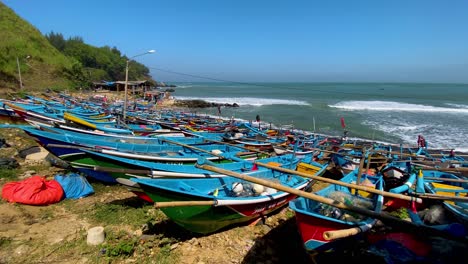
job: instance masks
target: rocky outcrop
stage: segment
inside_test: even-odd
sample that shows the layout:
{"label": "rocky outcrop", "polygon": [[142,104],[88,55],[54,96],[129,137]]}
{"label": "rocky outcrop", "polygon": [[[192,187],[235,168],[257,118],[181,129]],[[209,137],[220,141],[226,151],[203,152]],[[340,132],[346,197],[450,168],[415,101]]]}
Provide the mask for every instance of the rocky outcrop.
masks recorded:
{"label": "rocky outcrop", "polygon": [[219,103],[209,102],[202,100],[177,100],[174,102],[174,106],[182,107],[195,108],[205,108],[222,106],[225,107],[238,107],[240,106],[236,103],[231,104],[227,103]]}

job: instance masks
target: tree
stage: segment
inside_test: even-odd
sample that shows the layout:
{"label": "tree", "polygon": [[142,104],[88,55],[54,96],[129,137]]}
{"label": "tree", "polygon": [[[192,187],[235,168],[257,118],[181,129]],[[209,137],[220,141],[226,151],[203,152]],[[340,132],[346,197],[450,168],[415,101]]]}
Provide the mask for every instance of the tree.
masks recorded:
{"label": "tree", "polygon": [[[88,44],[84,43],[83,38],[78,36],[71,37],[65,41],[62,34],[51,32],[46,36],[50,43],[65,55],[74,58],[80,65],[73,65],[72,69],[67,72],[67,75],[75,81],[80,79],[80,82],[85,80],[90,81],[100,81],[104,78],[111,80],[123,80],[125,77],[125,69],[127,60],[127,56],[122,56],[121,52],[115,47],[106,46],[100,47],[95,47]],[[131,80],[148,79],[152,81],[149,75],[149,69],[142,64],[132,60],[129,70],[129,79]]]}
{"label": "tree", "polygon": [[54,33],[53,31],[45,35],[45,36],[52,45],[57,49],[62,52],[64,49],[66,45],[66,41],[61,33]]}

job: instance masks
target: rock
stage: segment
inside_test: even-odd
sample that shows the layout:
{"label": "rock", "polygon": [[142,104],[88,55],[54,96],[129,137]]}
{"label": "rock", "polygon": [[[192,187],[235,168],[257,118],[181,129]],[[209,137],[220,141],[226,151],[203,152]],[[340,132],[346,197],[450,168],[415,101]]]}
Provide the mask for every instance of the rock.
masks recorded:
{"label": "rock", "polygon": [[20,246],[16,248],[14,252],[16,253],[14,254],[21,255],[22,255],[28,252],[29,251],[29,247],[25,245],[20,245]]}
{"label": "rock", "polygon": [[239,107],[239,105],[235,103],[234,104],[224,103],[220,103],[208,102],[201,100],[176,100],[174,103],[175,106],[185,107],[194,108],[199,108],[218,107],[222,106],[227,107]]}
{"label": "rock", "polygon": [[87,244],[90,245],[98,245],[103,243],[105,238],[104,229],[102,226],[97,226],[99,227],[94,227],[88,230],[87,237]]}
{"label": "rock", "polygon": [[154,235],[150,235],[144,234],[140,236],[140,240],[143,241],[149,241],[154,240],[155,236],[154,238]]}
{"label": "rock", "polygon": [[25,161],[28,162],[38,162],[45,161],[46,158],[49,153],[48,151],[42,148],[40,148],[41,151],[39,152],[30,154],[25,157]]}
{"label": "rock", "polygon": [[5,169],[13,169],[19,167],[19,163],[13,158],[0,158],[0,168]]}
{"label": "rock", "polygon": [[133,232],[134,237],[135,236],[140,237],[143,235],[143,231],[140,229]]}
{"label": "rock", "polygon": [[26,158],[28,155],[41,152],[41,148],[38,146],[33,146],[26,148],[19,151],[18,155],[22,158]]}
{"label": "rock", "polygon": [[18,177],[20,180],[30,178],[31,176],[36,174],[36,171],[34,170],[27,170],[29,171],[25,171],[22,175],[19,175]]}
{"label": "rock", "polygon": [[8,144],[4,138],[0,138],[0,148],[5,148],[10,147],[12,146]]}
{"label": "rock", "polygon": [[177,243],[170,246],[171,251],[172,250],[176,249],[177,248],[179,244]]}
{"label": "rock", "polygon": [[70,164],[56,157],[50,153],[46,156],[45,160],[51,164],[53,166],[65,169],[69,169],[71,168]]}

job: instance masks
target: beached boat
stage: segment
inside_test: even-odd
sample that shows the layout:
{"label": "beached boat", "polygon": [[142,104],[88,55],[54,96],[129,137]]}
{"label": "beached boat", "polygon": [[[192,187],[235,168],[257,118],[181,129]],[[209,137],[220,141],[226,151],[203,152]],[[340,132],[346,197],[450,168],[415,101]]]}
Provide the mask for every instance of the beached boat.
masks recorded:
{"label": "beached boat", "polygon": [[72,155],[83,154],[82,149],[89,149],[116,156],[145,160],[174,163],[194,163],[199,157],[204,156],[211,160],[223,159],[217,155],[222,154],[226,155],[231,154],[233,155],[242,151],[242,149],[234,146],[219,144],[215,144],[197,145],[203,151],[197,151],[192,148],[171,144],[172,141],[162,139],[153,141],[153,144],[142,144],[108,141],[102,140],[102,138],[95,139],[90,137],[75,137],[71,135],[54,133],[31,128],[24,128],[24,131],[31,136],[40,144],[49,151],[58,157],[62,158]]}
{"label": "beached boat", "polygon": [[[295,211],[297,224],[306,250],[313,250],[324,251],[330,249],[340,239],[331,241],[327,239],[327,232],[358,227],[367,230],[373,225],[375,219],[346,211],[312,200],[301,197],[291,201],[289,204],[290,208]],[[316,192],[316,194],[325,197],[341,202],[345,204],[349,204],[371,210],[378,213],[382,210],[383,199],[383,195],[371,194],[366,192],[353,190],[347,187],[335,184],[331,184],[326,187]],[[374,187],[378,190],[383,190],[382,177],[370,176],[363,174],[360,181],[361,184]],[[358,170],[354,170],[345,176],[341,181],[347,183],[356,183],[358,176]]]}
{"label": "beached boat", "polygon": [[[468,180],[465,178],[459,177],[453,174],[439,171],[424,170],[422,171],[424,183],[424,187],[426,192],[432,194],[448,196],[453,197],[468,197]],[[443,202],[444,207],[453,214],[458,221],[468,227],[468,202],[464,201],[451,200],[447,200]],[[418,174],[418,180],[421,180],[421,178]]]}
{"label": "beached boat", "polygon": [[[212,205],[166,207],[160,208],[169,218],[182,227],[193,232],[207,234],[235,224],[245,223],[263,217],[287,204],[295,195],[247,182],[231,177],[184,180],[158,179],[140,179],[136,178],[130,179],[138,184],[153,201],[157,202],[191,201],[202,201]],[[298,176],[290,175],[269,170],[259,172],[255,177],[271,180],[290,187],[301,190],[306,188],[310,181]]]}
{"label": "beached boat", "polygon": [[[48,137],[52,139],[56,139],[65,137],[72,143],[81,143],[89,145],[100,145],[114,148],[118,148],[116,144],[123,143],[129,143],[138,145],[142,144],[153,145],[171,145],[168,141],[172,141],[189,145],[205,145],[210,144],[202,138],[174,137],[166,137],[160,136],[154,137],[123,135],[111,134],[113,135],[101,134],[96,135],[84,133],[41,125],[36,129],[31,128],[29,131],[33,135]],[[39,131],[45,132],[43,134]]]}
{"label": "beached boat", "polygon": [[83,126],[89,129],[102,131],[107,133],[120,134],[133,134],[133,131],[126,129],[116,127],[116,122],[114,121],[108,121],[96,120],[92,121],[92,120],[76,116],[71,114],[67,112],[63,113],[63,117],[66,121],[71,122],[78,125]]}
{"label": "beached boat", "polygon": [[[214,173],[197,168],[192,164],[151,162],[120,157],[83,149],[81,154],[69,155],[62,157],[65,161],[69,162],[72,167],[99,180],[115,182],[115,179],[122,178],[142,177],[145,178],[159,178],[163,177],[172,178],[187,178],[224,177],[224,175]],[[258,168],[250,161],[241,156],[230,156],[229,159],[213,161],[221,167],[225,169],[242,173],[246,173],[257,170],[262,170]],[[258,161],[295,170],[298,162],[303,160],[290,155],[285,155],[280,157],[262,158],[258,159]]]}
{"label": "beached boat", "polygon": [[60,133],[79,133],[74,135],[84,136],[88,135],[95,136],[119,138],[125,140],[131,138],[138,138],[145,139],[153,137],[161,136],[168,137],[182,137],[186,136],[182,133],[177,131],[165,129],[155,130],[151,132],[146,133],[136,132],[133,133],[139,135],[127,134],[110,133],[98,130],[93,130],[82,128],[70,126],[66,124],[52,123],[44,123],[35,121],[28,119],[24,120],[34,127],[39,128],[42,130],[50,131]]}

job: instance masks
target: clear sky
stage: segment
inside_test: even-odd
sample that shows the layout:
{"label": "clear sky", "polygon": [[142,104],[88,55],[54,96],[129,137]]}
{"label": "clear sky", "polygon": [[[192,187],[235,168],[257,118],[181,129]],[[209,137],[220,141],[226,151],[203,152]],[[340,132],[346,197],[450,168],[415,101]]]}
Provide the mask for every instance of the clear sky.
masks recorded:
{"label": "clear sky", "polygon": [[261,0],[89,0],[0,0],[15,11],[20,16],[35,26],[44,34],[52,31],[61,33],[66,37],[81,36],[86,43],[97,46],[115,46],[129,57],[155,48],[156,53],[135,58],[150,68],[154,78],[161,81],[206,81],[201,79],[165,72],[158,69],[218,79],[246,82],[264,81],[269,82],[282,81],[319,82],[323,81],[406,82],[468,82],[468,0],[395,0],[389,1],[363,0],[291,1]]}

